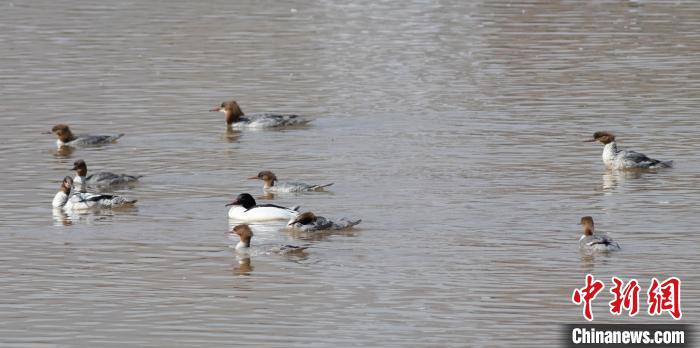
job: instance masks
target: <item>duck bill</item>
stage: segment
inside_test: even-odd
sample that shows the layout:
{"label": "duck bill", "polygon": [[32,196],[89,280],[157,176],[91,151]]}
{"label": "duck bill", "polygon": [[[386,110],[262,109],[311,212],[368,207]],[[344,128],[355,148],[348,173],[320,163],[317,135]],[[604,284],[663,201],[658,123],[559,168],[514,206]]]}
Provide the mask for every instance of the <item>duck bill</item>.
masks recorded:
{"label": "duck bill", "polygon": [[222,109],[220,107],[216,107],[216,108],[211,109],[208,111],[213,112],[218,112]]}
{"label": "duck bill", "polygon": [[591,139],[587,140],[584,140],[584,142],[594,142],[598,140],[595,139]]}
{"label": "duck bill", "polygon": [[240,205],[240,201],[238,200],[236,200],[232,202],[225,205],[226,206]]}
{"label": "duck bill", "polygon": [[247,178],[247,179],[251,180],[255,180],[260,179],[256,176],[251,177]]}

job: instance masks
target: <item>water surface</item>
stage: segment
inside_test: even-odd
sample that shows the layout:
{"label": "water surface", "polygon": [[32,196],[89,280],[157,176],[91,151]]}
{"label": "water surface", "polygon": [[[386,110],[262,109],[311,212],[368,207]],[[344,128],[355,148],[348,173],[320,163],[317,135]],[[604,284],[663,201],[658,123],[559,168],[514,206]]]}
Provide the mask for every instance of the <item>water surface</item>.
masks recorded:
{"label": "water surface", "polygon": [[[698,173],[700,78],[700,6],[692,1],[519,1],[422,1],[337,3],[330,1],[207,1],[122,1],[113,3],[0,0],[0,163],[6,179],[0,182],[0,343],[7,346],[219,346],[232,343],[271,346],[557,346],[559,324],[584,321],[569,298],[588,272],[610,284],[609,277],[637,278],[645,289],[652,277],[679,276],[683,281],[683,322],[696,323],[700,307]],[[283,179],[335,184],[329,194],[278,195],[272,202],[311,209],[326,217],[362,217],[363,223],[354,231],[303,238],[276,227],[255,229],[262,251],[241,265],[224,233],[230,228],[224,205],[242,191],[261,195],[261,182],[244,179],[266,168]],[[91,171],[104,170],[145,175],[137,188],[117,192],[139,199],[138,209],[80,216],[53,216],[50,201],[75,159],[85,159]],[[582,142],[598,130],[616,131],[620,145],[677,163],[673,170],[635,175],[607,174],[600,159],[601,146]],[[246,112],[292,112],[315,118],[311,128],[227,134],[221,114],[206,111],[233,96]],[[118,144],[57,154],[53,137],[41,133],[57,123],[69,123],[76,132],[126,132]],[[592,214],[599,230],[611,233],[623,246],[622,253],[586,258],[577,252],[578,219]],[[265,254],[265,246],[284,243],[311,244],[305,258]],[[607,313],[607,292],[595,302],[596,322],[625,322]],[[633,322],[673,322],[668,315],[652,319],[642,313]]]}

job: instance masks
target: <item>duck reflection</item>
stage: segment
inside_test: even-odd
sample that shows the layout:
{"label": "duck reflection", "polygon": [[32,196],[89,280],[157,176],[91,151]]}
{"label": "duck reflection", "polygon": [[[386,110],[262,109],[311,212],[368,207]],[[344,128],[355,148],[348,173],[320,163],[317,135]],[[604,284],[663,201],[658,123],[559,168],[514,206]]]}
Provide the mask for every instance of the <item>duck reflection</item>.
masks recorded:
{"label": "duck reflection", "polygon": [[234,143],[238,141],[241,135],[241,132],[233,129],[229,125],[226,129],[222,137],[223,137],[224,141],[228,142],[229,143]]}
{"label": "duck reflection", "polygon": [[69,146],[61,146],[57,148],[55,152],[53,152],[54,157],[59,158],[70,158],[74,152],[76,148]]}
{"label": "duck reflection", "polygon": [[634,180],[643,178],[645,175],[654,174],[656,173],[653,171],[619,171],[607,170],[603,175],[603,184],[602,182],[603,191],[607,192],[608,194],[615,190],[622,184],[628,180]]}
{"label": "duck reflection", "polygon": [[250,275],[254,268],[251,264],[251,259],[249,255],[243,256],[236,255],[237,263],[237,265],[233,267],[233,273],[237,275]]}

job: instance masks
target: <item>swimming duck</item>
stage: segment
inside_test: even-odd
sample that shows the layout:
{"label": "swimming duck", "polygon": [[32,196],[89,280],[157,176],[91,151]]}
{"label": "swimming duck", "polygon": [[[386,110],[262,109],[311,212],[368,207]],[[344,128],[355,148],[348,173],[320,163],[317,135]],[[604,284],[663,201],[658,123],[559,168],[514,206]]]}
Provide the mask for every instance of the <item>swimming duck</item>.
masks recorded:
{"label": "swimming duck", "polygon": [[87,176],[87,166],[84,160],[80,159],[80,160],[75,161],[72,170],[76,171],[76,175],[73,180],[75,186],[81,187],[80,191],[84,191],[84,186],[97,187],[116,187],[135,184],[141,176],[135,176],[124,174],[116,174],[109,172],[100,172]]}
{"label": "swimming duck", "polygon": [[231,207],[228,214],[230,218],[246,222],[261,222],[277,220],[288,220],[297,216],[299,207],[289,208],[271,204],[257,205],[255,200],[249,193],[242,193],[237,196],[236,200],[226,205]]}
{"label": "swimming duck", "polygon": [[598,141],[605,145],[602,154],[602,159],[607,168],[615,170],[636,169],[649,169],[668,168],[672,167],[673,161],[664,161],[652,159],[641,153],[627,150],[618,150],[615,140],[615,136],[611,133],[602,131],[594,132],[593,139],[587,140],[587,142],[593,142]]}
{"label": "swimming duck", "polygon": [[129,206],[133,206],[137,201],[128,199],[122,196],[81,192],[75,193],[71,195],[73,181],[70,176],[66,176],[52,202],[53,208],[61,208],[68,211],[85,210],[96,208],[116,208]]}
{"label": "swimming duck", "polygon": [[68,146],[90,146],[106,144],[115,142],[125,134],[109,135],[74,135],[68,125],[62,124],[58,124],[53,127],[51,131],[53,133],[57,136],[57,147]]}
{"label": "swimming duck", "polygon": [[[236,251],[239,253],[249,254],[250,252],[251,240],[253,236],[253,233],[248,224],[241,224],[234,227],[230,233],[234,234],[239,236],[240,240],[235,247]],[[302,252],[309,247],[307,246],[284,245],[273,248],[269,251],[282,254],[288,254]]]}
{"label": "swimming duck", "polygon": [[321,185],[310,184],[294,182],[278,182],[275,174],[270,171],[260,171],[257,176],[251,177],[247,179],[258,179],[264,182],[263,190],[267,192],[293,192],[316,191],[323,191],[327,187],[328,187],[334,184],[332,183]]}
{"label": "swimming duck", "polygon": [[289,220],[287,226],[290,228],[306,232],[325,230],[338,230],[349,229],[363,221],[361,219],[355,220],[350,220],[343,218],[336,222],[330,220],[321,216],[317,216],[311,212],[305,212]]}
{"label": "swimming duck", "polygon": [[297,115],[287,114],[276,114],[268,113],[254,114],[248,117],[244,117],[245,115],[238,104],[235,100],[223,101],[220,106],[209,110],[215,112],[221,112],[225,114],[226,125],[234,129],[253,128],[269,128],[304,125],[311,121],[304,119]]}
{"label": "swimming duck", "polygon": [[620,245],[607,235],[603,234],[594,234],[594,223],[591,216],[585,216],[581,218],[579,225],[582,225],[583,233],[579,240],[579,245],[582,250],[587,251],[601,251],[605,252],[621,250]]}

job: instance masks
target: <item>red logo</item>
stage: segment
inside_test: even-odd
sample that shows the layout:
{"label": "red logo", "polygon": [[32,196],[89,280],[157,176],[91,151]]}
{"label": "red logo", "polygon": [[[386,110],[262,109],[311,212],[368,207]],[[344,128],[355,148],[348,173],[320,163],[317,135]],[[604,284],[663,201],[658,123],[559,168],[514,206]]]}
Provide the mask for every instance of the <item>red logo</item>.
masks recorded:
{"label": "red logo", "polygon": [[602,289],[604,288],[604,282],[597,280],[594,281],[593,275],[589,274],[586,277],[586,286],[579,289],[575,289],[572,295],[572,299],[575,304],[579,305],[583,302],[584,303],[583,314],[585,318],[589,321],[593,321],[593,316],[591,307],[591,303]]}
{"label": "red logo", "polygon": [[620,315],[623,308],[629,311],[629,316],[631,317],[636,315],[639,311],[639,295],[640,287],[638,283],[635,279],[630,280],[623,289],[623,281],[613,275],[612,280],[615,285],[614,287],[610,289],[610,293],[614,295],[615,299],[609,302],[610,312],[615,315]]}
{"label": "red logo", "polygon": [[[647,292],[648,314],[651,316],[660,315],[667,311],[673,319],[678,320],[682,318],[681,303],[681,280],[676,277],[671,277],[660,283],[657,278],[653,278]],[[613,287],[608,291],[615,297],[609,303],[610,313],[618,316],[622,314],[623,310],[627,311],[630,317],[637,315],[639,311],[639,295],[641,288],[636,279],[632,279],[626,284],[620,279],[614,276],[612,277]],[[591,304],[598,294],[604,289],[605,285],[602,281],[594,279],[594,275],[587,274],[585,287],[573,289],[572,300],[574,304],[579,305],[583,304],[583,316],[589,321],[593,321],[593,316]]]}
{"label": "red logo", "polygon": [[649,306],[648,310],[648,314],[652,316],[661,314],[665,311],[668,311],[675,320],[679,320],[682,316],[680,304],[680,298],[681,294],[680,289],[681,281],[676,277],[671,277],[660,284],[656,278],[652,278],[652,281],[648,291],[648,302]]}

